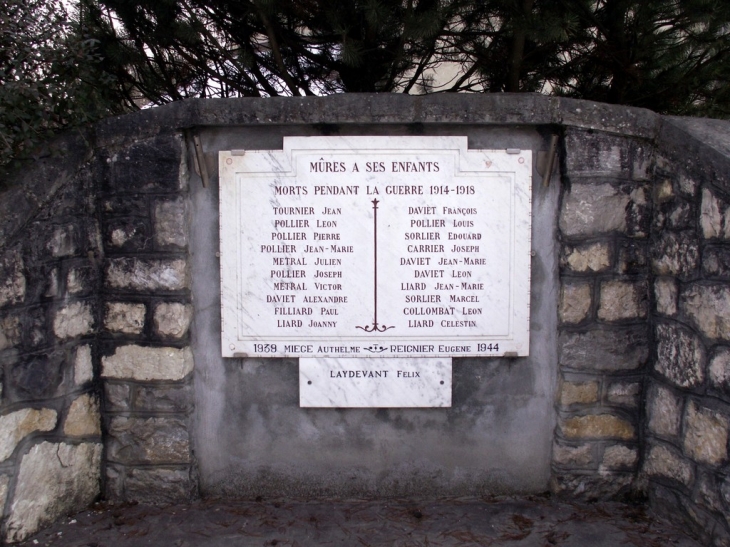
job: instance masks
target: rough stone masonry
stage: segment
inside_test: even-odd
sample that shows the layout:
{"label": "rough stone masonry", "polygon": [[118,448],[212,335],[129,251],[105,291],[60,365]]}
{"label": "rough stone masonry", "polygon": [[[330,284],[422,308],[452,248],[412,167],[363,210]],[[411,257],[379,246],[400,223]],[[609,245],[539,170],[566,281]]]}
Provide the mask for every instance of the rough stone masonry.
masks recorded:
{"label": "rough stone masonry", "polygon": [[[707,544],[730,545],[730,493],[728,449],[730,406],[730,128],[727,122],[664,117],[643,110],[532,95],[473,95],[414,97],[391,95],[351,95],[322,98],[189,101],[100,122],[79,135],[66,135],[52,142],[48,151],[15,172],[9,188],[0,195],[0,511],[4,539],[18,542],[69,511],[81,509],[99,496],[116,501],[181,502],[207,492],[199,474],[194,431],[207,426],[195,414],[195,391],[209,380],[197,372],[192,329],[199,314],[191,271],[191,187],[215,175],[216,135],[223,131],[233,135],[281,126],[297,134],[377,134],[385,123],[405,131],[458,134],[462,123],[507,134],[515,128],[537,131],[546,143],[552,133],[561,134],[559,170],[550,181],[560,192],[555,235],[559,285],[555,287],[558,352],[550,366],[555,428],[550,457],[551,475],[542,487],[567,496],[594,499],[647,493],[653,509],[681,520]],[[401,487],[414,494],[438,495],[425,480]],[[196,155],[192,136],[209,132],[207,155]],[[474,493],[490,494],[490,484],[476,484]],[[272,393],[289,393],[290,386],[271,386]],[[257,371],[259,363],[229,363]],[[258,481],[273,481],[262,468]],[[536,170],[533,184],[543,184]]]}

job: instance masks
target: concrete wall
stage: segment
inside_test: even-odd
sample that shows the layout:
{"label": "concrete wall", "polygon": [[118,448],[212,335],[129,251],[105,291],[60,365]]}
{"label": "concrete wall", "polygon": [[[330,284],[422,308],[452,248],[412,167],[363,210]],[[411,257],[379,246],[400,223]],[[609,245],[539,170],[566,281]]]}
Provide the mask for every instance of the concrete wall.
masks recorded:
{"label": "concrete wall", "polygon": [[414,126],[402,124],[402,116],[391,116],[387,125],[341,123],[324,128],[311,125],[207,129],[199,132],[211,175],[211,186],[205,189],[198,180],[191,181],[192,221],[191,228],[192,272],[195,313],[193,344],[196,366],[196,400],[195,427],[196,453],[203,495],[218,496],[311,496],[479,495],[487,493],[541,492],[547,490],[550,473],[550,448],[555,420],[552,410],[557,358],[556,323],[557,248],[554,238],[559,185],[544,187],[536,171],[533,188],[533,280],[531,310],[531,356],[523,359],[454,359],[452,409],[299,409],[297,360],[225,359],[220,357],[220,296],[217,258],[218,224],[217,152],[230,149],[282,149],[282,135],[438,135],[468,135],[470,148],[515,148],[541,150],[548,146],[535,127],[503,128],[466,124]]}
{"label": "concrete wall", "polygon": [[[649,111],[532,95],[452,95],[448,96],[346,95],[323,98],[189,101],[100,122],[81,135],[67,135],[53,142],[47,156],[24,167],[0,198],[0,359],[3,391],[0,412],[6,458],[0,462],[0,494],[5,538],[18,540],[65,512],[85,506],[100,490],[107,499],[161,503],[188,500],[198,495],[271,496],[484,494],[552,491],[585,499],[648,493],[656,510],[682,516],[706,541],[721,545],[728,539],[727,434],[730,415],[728,248],[730,153],[727,123],[661,117]],[[280,148],[282,135],[467,134],[472,148],[518,147],[544,150],[552,133],[560,134],[560,168],[546,188],[534,172],[531,357],[522,359],[456,359],[454,363],[454,407],[448,410],[299,410],[296,361],[220,359],[217,245],[217,150],[235,148]],[[194,172],[192,137],[202,141],[210,186]],[[57,454],[73,465],[52,469]]]}

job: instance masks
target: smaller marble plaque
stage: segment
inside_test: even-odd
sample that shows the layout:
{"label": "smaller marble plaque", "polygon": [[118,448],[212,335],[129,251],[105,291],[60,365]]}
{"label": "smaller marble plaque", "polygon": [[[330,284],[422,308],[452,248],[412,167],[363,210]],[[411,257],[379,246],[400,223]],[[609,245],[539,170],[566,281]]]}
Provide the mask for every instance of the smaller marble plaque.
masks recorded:
{"label": "smaller marble plaque", "polygon": [[300,407],[307,408],[399,408],[450,407],[452,388],[452,364],[450,358],[409,359],[405,358],[380,359],[375,358],[299,358]]}

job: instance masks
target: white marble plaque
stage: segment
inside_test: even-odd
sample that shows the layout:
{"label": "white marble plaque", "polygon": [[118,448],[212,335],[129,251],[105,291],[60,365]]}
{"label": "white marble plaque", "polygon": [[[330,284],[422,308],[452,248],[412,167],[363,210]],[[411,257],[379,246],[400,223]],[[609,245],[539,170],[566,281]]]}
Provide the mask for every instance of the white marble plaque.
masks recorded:
{"label": "white marble plaque", "polygon": [[377,407],[386,408],[451,407],[452,375],[451,359],[415,359],[393,358],[389,359],[369,358],[352,359],[342,358],[323,358],[319,359],[301,358],[299,362],[300,396],[300,407],[332,408],[358,408]]}
{"label": "white marble plaque", "polygon": [[466,137],[285,137],[283,150],[220,152],[220,243],[222,294],[222,352],[225,357],[426,357],[528,355],[529,349],[530,229],[532,160],[530,150],[468,150]]}

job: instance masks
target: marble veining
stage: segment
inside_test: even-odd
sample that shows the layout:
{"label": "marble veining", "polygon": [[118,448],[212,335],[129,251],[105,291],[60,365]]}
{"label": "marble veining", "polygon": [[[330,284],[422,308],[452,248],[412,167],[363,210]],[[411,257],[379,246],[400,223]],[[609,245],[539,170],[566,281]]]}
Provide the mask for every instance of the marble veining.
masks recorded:
{"label": "marble veining", "polygon": [[466,137],[285,137],[283,150],[220,152],[220,200],[222,312],[222,356],[365,357],[423,357],[529,355],[529,317],[532,155],[530,150],[468,150]]}
{"label": "marble veining", "polygon": [[452,359],[412,359],[394,358],[390,359],[364,358],[357,359],[337,358],[300,358],[299,363],[300,407],[333,408],[397,407],[402,408],[433,407],[451,407]]}

